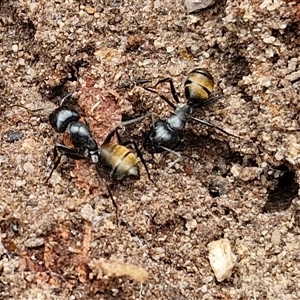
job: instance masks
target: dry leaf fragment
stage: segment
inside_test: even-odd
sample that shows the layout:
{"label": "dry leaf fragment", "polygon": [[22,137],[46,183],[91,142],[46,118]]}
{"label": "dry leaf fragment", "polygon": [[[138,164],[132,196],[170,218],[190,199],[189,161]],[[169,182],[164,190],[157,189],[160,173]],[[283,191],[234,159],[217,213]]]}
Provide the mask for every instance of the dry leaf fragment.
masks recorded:
{"label": "dry leaf fragment", "polygon": [[234,268],[236,262],[236,258],[235,254],[231,251],[230,241],[227,239],[219,239],[221,240],[214,241],[208,244],[209,256],[209,258],[210,264],[213,270],[217,280],[220,282],[231,276],[233,268]]}
{"label": "dry leaf fragment", "polygon": [[123,261],[115,259],[116,260],[103,260],[105,259],[101,260],[95,261],[90,264],[91,269],[107,275],[110,276],[120,277],[124,276],[128,276],[137,281],[142,283],[148,279],[148,273],[142,268],[132,264],[123,262]]}
{"label": "dry leaf fragment", "polygon": [[24,242],[25,247],[30,248],[34,248],[39,247],[45,244],[45,240],[43,238],[31,237],[33,238],[29,238],[25,241]]}
{"label": "dry leaf fragment", "polygon": [[111,59],[117,56],[118,52],[118,50],[116,49],[104,47],[101,48],[95,51],[94,55],[97,57],[101,58],[102,60],[111,61]]}

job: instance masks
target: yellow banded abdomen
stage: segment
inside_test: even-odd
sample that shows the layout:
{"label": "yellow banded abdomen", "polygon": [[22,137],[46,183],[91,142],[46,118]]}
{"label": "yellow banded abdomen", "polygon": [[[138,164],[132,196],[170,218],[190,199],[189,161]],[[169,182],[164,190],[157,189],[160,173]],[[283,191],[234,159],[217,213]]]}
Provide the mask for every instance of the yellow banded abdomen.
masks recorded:
{"label": "yellow banded abdomen", "polygon": [[111,176],[117,180],[121,180],[127,177],[139,177],[140,176],[137,157],[126,147],[118,144],[107,143],[100,147],[100,155],[103,164],[111,170]]}
{"label": "yellow banded abdomen", "polygon": [[203,69],[196,69],[191,72],[188,75],[184,84],[185,94],[185,96],[188,102],[191,106],[195,105],[200,106],[202,102],[203,103],[203,105],[210,95],[214,87],[214,81],[212,76],[207,70]]}

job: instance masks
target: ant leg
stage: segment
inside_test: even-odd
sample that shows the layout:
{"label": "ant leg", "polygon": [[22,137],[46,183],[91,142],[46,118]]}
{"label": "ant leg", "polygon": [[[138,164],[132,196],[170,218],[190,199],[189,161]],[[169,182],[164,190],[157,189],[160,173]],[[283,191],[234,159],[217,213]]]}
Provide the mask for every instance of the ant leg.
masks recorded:
{"label": "ant leg", "polygon": [[180,153],[170,149],[163,146],[160,146],[160,148],[164,149],[164,150],[169,152],[177,156],[176,160],[175,160],[160,174],[158,179],[159,179],[165,175],[175,164],[181,161],[182,157]]}
{"label": "ant leg", "polygon": [[[34,116],[40,116],[40,115],[36,113],[38,112],[47,110],[45,108],[33,109],[28,108],[22,105],[21,105],[15,104],[17,105],[13,105],[10,107],[17,107],[22,108],[26,110],[32,114]],[[63,102],[69,97],[73,94],[73,92],[68,94],[60,101],[60,105],[58,106],[62,106]]]}
{"label": "ant leg", "polygon": [[129,140],[122,142],[120,135],[117,128],[116,130],[115,128],[115,133],[117,137],[117,139],[119,144],[124,146],[129,145],[133,145],[134,148],[137,154],[137,155],[140,159],[147,173],[147,175],[150,181],[153,182],[150,176],[149,170],[144,159],[140,150],[138,147],[137,143],[133,140]]}
{"label": "ant leg", "polygon": [[[86,157],[80,153],[79,153],[73,149],[61,144],[56,144],[53,151],[54,156],[54,160],[55,162],[53,167],[50,173],[45,182],[46,183],[48,182],[52,175],[54,171],[58,166],[61,160],[62,155],[65,155],[70,158],[75,159],[86,159]],[[58,150],[61,154],[59,156],[58,152]]]}
{"label": "ant leg", "polygon": [[151,88],[154,88],[158,86],[160,84],[165,82],[169,83],[171,91],[171,93],[174,99],[177,104],[180,102],[178,96],[178,95],[175,88],[172,78],[165,78],[160,80]]}
{"label": "ant leg", "polygon": [[142,88],[152,93],[156,94],[162,99],[171,107],[175,110],[176,108],[176,106],[165,96],[152,89],[147,87],[144,87]]}
{"label": "ant leg", "polygon": [[123,143],[121,139],[121,137],[118,131],[118,128],[116,128],[115,131],[116,136],[119,144],[126,146],[126,143]]}
{"label": "ant leg", "polygon": [[223,96],[224,95],[219,95],[221,96],[216,96],[210,99],[209,99],[202,104],[202,107],[211,105],[212,104],[220,100]]}
{"label": "ant leg", "polygon": [[232,136],[238,138],[242,138],[234,134],[230,133],[219,127],[208,122],[194,117],[190,117],[191,119],[200,123],[211,128],[212,128],[216,129],[227,135]]}
{"label": "ant leg", "polygon": [[155,125],[156,121],[154,116],[152,112],[151,114],[152,122],[152,128],[155,128]]}
{"label": "ant leg", "polygon": [[125,146],[131,144],[133,145],[138,157],[140,158],[141,162],[143,165],[146,171],[148,178],[152,183],[154,181],[151,178],[150,173],[145,161],[141,152],[139,148],[138,147],[137,143],[133,140],[129,140],[124,142],[121,144]]}
{"label": "ant leg", "polygon": [[145,84],[151,82],[151,80],[149,79],[135,79],[137,80],[133,80],[134,84],[138,86],[139,85]]}
{"label": "ant leg", "polygon": [[119,226],[119,208],[117,203],[113,196],[112,192],[108,184],[102,171],[102,169],[100,169],[100,164],[96,164],[96,169],[98,174],[102,181],[105,185],[106,187],[113,204],[113,205],[115,208],[116,218],[117,226]]}
{"label": "ant leg", "polygon": [[122,122],[121,122],[119,126],[117,126],[117,128],[120,127],[129,125],[142,120],[147,116],[147,114],[142,116],[141,116],[133,119]]}
{"label": "ant leg", "polygon": [[159,93],[155,90],[154,89],[160,84],[166,82],[168,82],[170,86],[171,93],[173,97],[173,98],[177,104],[179,103],[179,99],[175,88],[173,82],[171,78],[165,78],[160,80],[155,84],[155,85],[150,88],[148,87],[143,87],[142,84],[147,83],[151,80],[149,80],[144,79],[144,80],[137,81],[137,85],[141,85],[144,89],[152,93],[156,94],[162,99],[171,107],[175,110],[176,108],[176,106],[165,96]]}
{"label": "ant leg", "polygon": [[[171,103],[169,99],[163,95],[160,94],[156,91],[152,89],[156,88],[159,84],[166,82],[169,83],[172,96],[173,96],[173,98],[177,104],[180,103],[172,78],[165,78],[160,80],[155,84],[155,85],[150,88],[144,87],[143,88],[148,91],[156,94],[159,96],[166,102],[175,110],[176,108],[173,103]],[[212,98],[197,106],[189,103],[188,104],[194,108],[208,106],[216,102],[221,98],[223,97],[222,94],[221,96],[217,96]],[[148,83],[146,82],[148,81],[144,80],[145,83]]]}
{"label": "ant leg", "polygon": [[[109,132],[103,143],[104,144],[106,144],[110,142],[112,138],[116,133],[116,132],[120,127],[129,125],[142,120],[148,115],[144,115],[142,116],[137,118],[122,122],[115,128]],[[120,135],[119,136],[117,135],[118,142],[121,144],[121,140],[119,139]]]}
{"label": "ant leg", "polygon": [[87,127],[90,132],[90,126],[86,119],[84,117],[83,119],[84,123]]}
{"label": "ant leg", "polygon": [[103,145],[106,144],[110,143],[111,140],[114,135],[115,135],[116,129],[114,129],[110,131],[103,142]]}
{"label": "ant leg", "polygon": [[59,155],[58,157],[57,147],[55,146],[53,150],[54,160],[55,162],[53,167],[50,173],[45,182],[46,183],[48,182],[52,175],[54,171],[58,166],[61,160],[62,155]]}
{"label": "ant leg", "polygon": [[13,108],[14,107],[22,108],[26,110],[32,114],[34,116],[41,116],[35,113],[46,110],[44,108],[34,109],[30,109],[22,105],[19,105],[18,104],[10,106]]}
{"label": "ant leg", "polygon": [[70,158],[77,160],[82,159],[87,159],[87,157],[73,149],[74,148],[70,148],[62,144],[56,144],[55,146],[58,151],[63,155],[65,155]]}

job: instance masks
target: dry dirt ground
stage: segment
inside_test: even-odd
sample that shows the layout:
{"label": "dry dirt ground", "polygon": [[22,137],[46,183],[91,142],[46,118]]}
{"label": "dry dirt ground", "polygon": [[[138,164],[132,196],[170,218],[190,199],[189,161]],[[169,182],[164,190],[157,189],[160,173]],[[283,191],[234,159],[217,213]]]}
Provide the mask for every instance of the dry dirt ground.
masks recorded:
{"label": "dry dirt ground", "polygon": [[[0,299],[300,299],[300,253],[299,164],[300,160],[299,123],[300,62],[299,55],[300,4],[295,1],[270,0],[220,1],[213,6],[195,14],[187,14],[183,1],[167,1],[25,0],[1,0],[0,5],[0,103],[1,109],[0,122],[0,181],[1,187],[0,210]],[[173,110],[158,97],[133,84],[134,79],[148,78],[156,82],[159,78],[172,77],[182,100],[183,84],[186,75],[196,67],[207,68],[215,77],[214,95],[223,95],[219,102],[193,114],[242,137],[238,139],[192,122],[187,125],[185,139],[178,149],[184,158],[162,178],[157,180],[159,173],[175,159],[172,154],[144,155],[155,184],[148,180],[145,170],[141,167],[141,180],[114,185],[114,196],[119,205],[120,225],[116,225],[115,208],[92,163],[64,159],[49,181],[45,181],[52,167],[53,145],[62,137],[55,135],[46,117],[67,93],[74,92],[67,104],[79,110],[88,122],[99,145],[107,133],[123,118],[131,118],[152,111],[156,117],[166,118]],[[208,243],[227,237],[237,258],[232,275],[221,283],[216,280],[208,259]],[[140,145],[151,124],[149,118],[126,128],[121,138],[133,137]],[[157,89],[171,98],[167,84]]]}

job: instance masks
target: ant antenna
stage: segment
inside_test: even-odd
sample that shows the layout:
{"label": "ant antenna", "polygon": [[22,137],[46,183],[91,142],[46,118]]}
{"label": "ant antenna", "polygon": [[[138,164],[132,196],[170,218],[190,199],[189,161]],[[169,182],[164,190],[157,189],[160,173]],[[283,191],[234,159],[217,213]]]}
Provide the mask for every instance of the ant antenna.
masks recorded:
{"label": "ant antenna", "polygon": [[241,137],[237,135],[230,133],[219,127],[208,122],[194,117],[189,117],[193,120],[202,124],[211,128],[212,128],[216,129],[225,134],[231,136],[235,137],[240,139]]}
{"label": "ant antenna", "polygon": [[70,92],[72,93],[67,94],[64,98],[60,100],[59,107],[61,107],[66,99],[70,97],[74,92]]}

